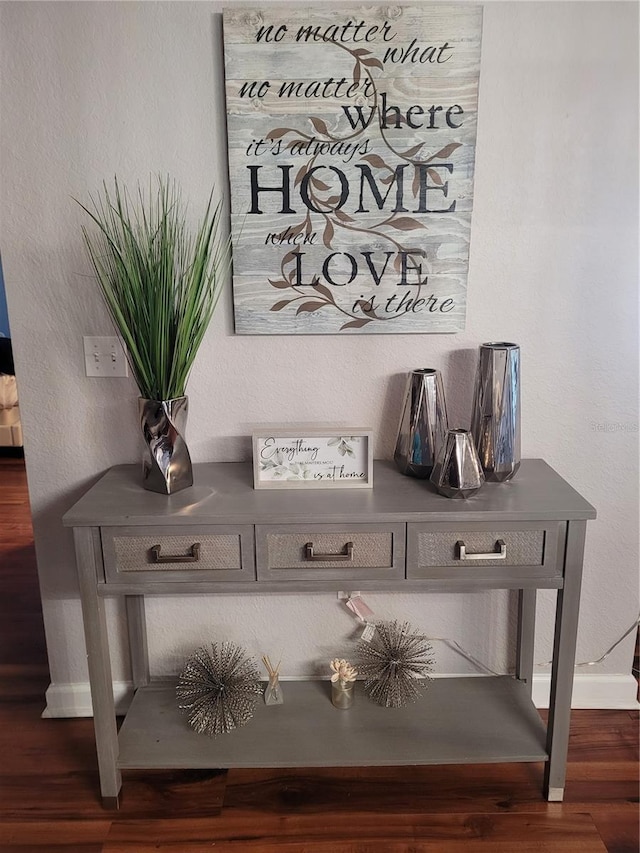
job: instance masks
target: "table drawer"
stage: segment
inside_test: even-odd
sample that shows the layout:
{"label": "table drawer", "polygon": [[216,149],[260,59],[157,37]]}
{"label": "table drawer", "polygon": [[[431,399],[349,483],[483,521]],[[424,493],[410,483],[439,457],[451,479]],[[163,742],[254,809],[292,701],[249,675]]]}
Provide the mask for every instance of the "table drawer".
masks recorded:
{"label": "table drawer", "polygon": [[299,525],[256,525],[256,559],[258,580],[324,580],[355,581],[359,580],[405,578],[405,524],[339,524],[335,525],[317,524]]}
{"label": "table drawer", "polygon": [[255,581],[255,560],[252,525],[236,526],[207,525],[188,527],[101,527],[102,544],[106,582],[134,581],[138,582],[151,581],[176,582],[199,581]]}
{"label": "table drawer", "polygon": [[520,577],[537,578],[553,578],[561,575],[564,525],[558,523],[534,522],[491,524],[478,522],[462,524],[434,523],[409,523],[407,535],[407,578],[412,579],[426,578],[431,579],[507,580]]}

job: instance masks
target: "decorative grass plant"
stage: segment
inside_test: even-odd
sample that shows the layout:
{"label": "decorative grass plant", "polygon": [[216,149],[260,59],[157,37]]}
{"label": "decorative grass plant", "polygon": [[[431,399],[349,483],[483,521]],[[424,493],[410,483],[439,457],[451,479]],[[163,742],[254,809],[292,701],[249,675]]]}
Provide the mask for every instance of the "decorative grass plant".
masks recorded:
{"label": "decorative grass plant", "polygon": [[202,221],[193,232],[187,224],[186,208],[176,182],[165,177],[158,177],[155,183],[151,179],[147,193],[139,186],[133,195],[115,179],[112,191],[104,182],[101,194],[91,198],[90,208],[80,203],[98,230],[83,228],[85,243],[102,294],[116,328],[125,343],[132,372],[142,397],[152,400],[169,400],[184,396],[191,367],[214,311],[230,266],[230,240],[221,230],[221,203],[214,205],[212,191]]}

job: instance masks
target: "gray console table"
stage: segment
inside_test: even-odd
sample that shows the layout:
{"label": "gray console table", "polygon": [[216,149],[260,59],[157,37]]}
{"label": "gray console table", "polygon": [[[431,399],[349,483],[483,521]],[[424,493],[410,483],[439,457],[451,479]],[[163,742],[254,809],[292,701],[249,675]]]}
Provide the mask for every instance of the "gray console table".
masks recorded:
{"label": "gray console table", "polygon": [[[250,463],[223,463],[195,465],[195,486],[168,498],[142,489],[139,466],[117,466],[106,473],[64,516],[64,525],[73,528],[87,648],[101,789],[105,804],[118,804],[122,769],[329,766],[509,762],[544,762],[544,792],[549,800],[561,801],[563,797],[586,520],[595,518],[595,510],[542,460],[524,460],[516,478],[508,484],[488,484],[470,501],[449,500],[436,494],[428,483],[400,475],[389,462],[375,462],[373,490],[254,490]],[[347,590],[459,592],[504,587],[518,591],[516,676],[437,678],[421,701],[405,709],[382,709],[361,696],[350,711],[336,711],[330,703],[327,682],[286,682],[286,704],[272,708],[260,705],[248,726],[214,739],[194,733],[176,708],[175,684],[150,678],[144,612],[145,595],[300,592],[307,593]],[[135,696],[119,732],[116,723],[104,602],[106,596],[125,597]],[[536,595],[541,588],[558,590],[548,724],[546,729],[531,701]]]}

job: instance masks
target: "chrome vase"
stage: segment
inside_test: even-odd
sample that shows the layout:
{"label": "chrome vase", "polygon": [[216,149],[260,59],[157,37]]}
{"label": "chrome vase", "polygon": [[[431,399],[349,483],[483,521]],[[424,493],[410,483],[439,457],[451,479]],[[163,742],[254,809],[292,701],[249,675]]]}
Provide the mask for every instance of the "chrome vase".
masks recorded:
{"label": "chrome vase", "polygon": [[430,478],[440,494],[449,498],[462,499],[468,498],[477,492],[485,481],[484,475],[471,433],[467,430],[461,429],[448,430],[442,449]]}
{"label": "chrome vase", "polygon": [[331,683],[331,693],[332,703],[337,709],[346,710],[352,707],[354,695],[354,682],[345,682],[340,681]]}
{"label": "chrome vase", "polygon": [[191,459],[184,437],[188,411],[188,396],[162,401],[139,398],[139,414],[141,428],[145,443],[145,449],[143,459],[143,484],[146,489],[163,494],[170,495],[193,485],[193,476]]}
{"label": "chrome vase", "polygon": [[518,345],[506,342],[484,343],[480,348],[479,361],[476,375],[471,426],[471,431],[487,481],[503,482],[512,478],[519,469],[521,458],[520,419],[520,350]]}
{"label": "chrome vase", "polygon": [[398,432],[394,455],[394,461],[400,472],[407,475],[425,479],[429,477],[434,465],[448,427],[446,405],[441,374],[437,369],[424,368],[415,370],[408,374],[405,396]]}

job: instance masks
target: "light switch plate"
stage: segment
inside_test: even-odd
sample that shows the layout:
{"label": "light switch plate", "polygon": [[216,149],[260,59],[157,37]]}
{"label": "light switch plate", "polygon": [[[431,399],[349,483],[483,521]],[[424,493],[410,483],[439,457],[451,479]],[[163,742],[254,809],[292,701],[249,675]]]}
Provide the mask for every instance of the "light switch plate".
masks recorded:
{"label": "light switch plate", "polygon": [[121,341],[117,336],[106,337],[83,336],[86,375],[90,377],[128,377],[128,370],[127,361]]}

